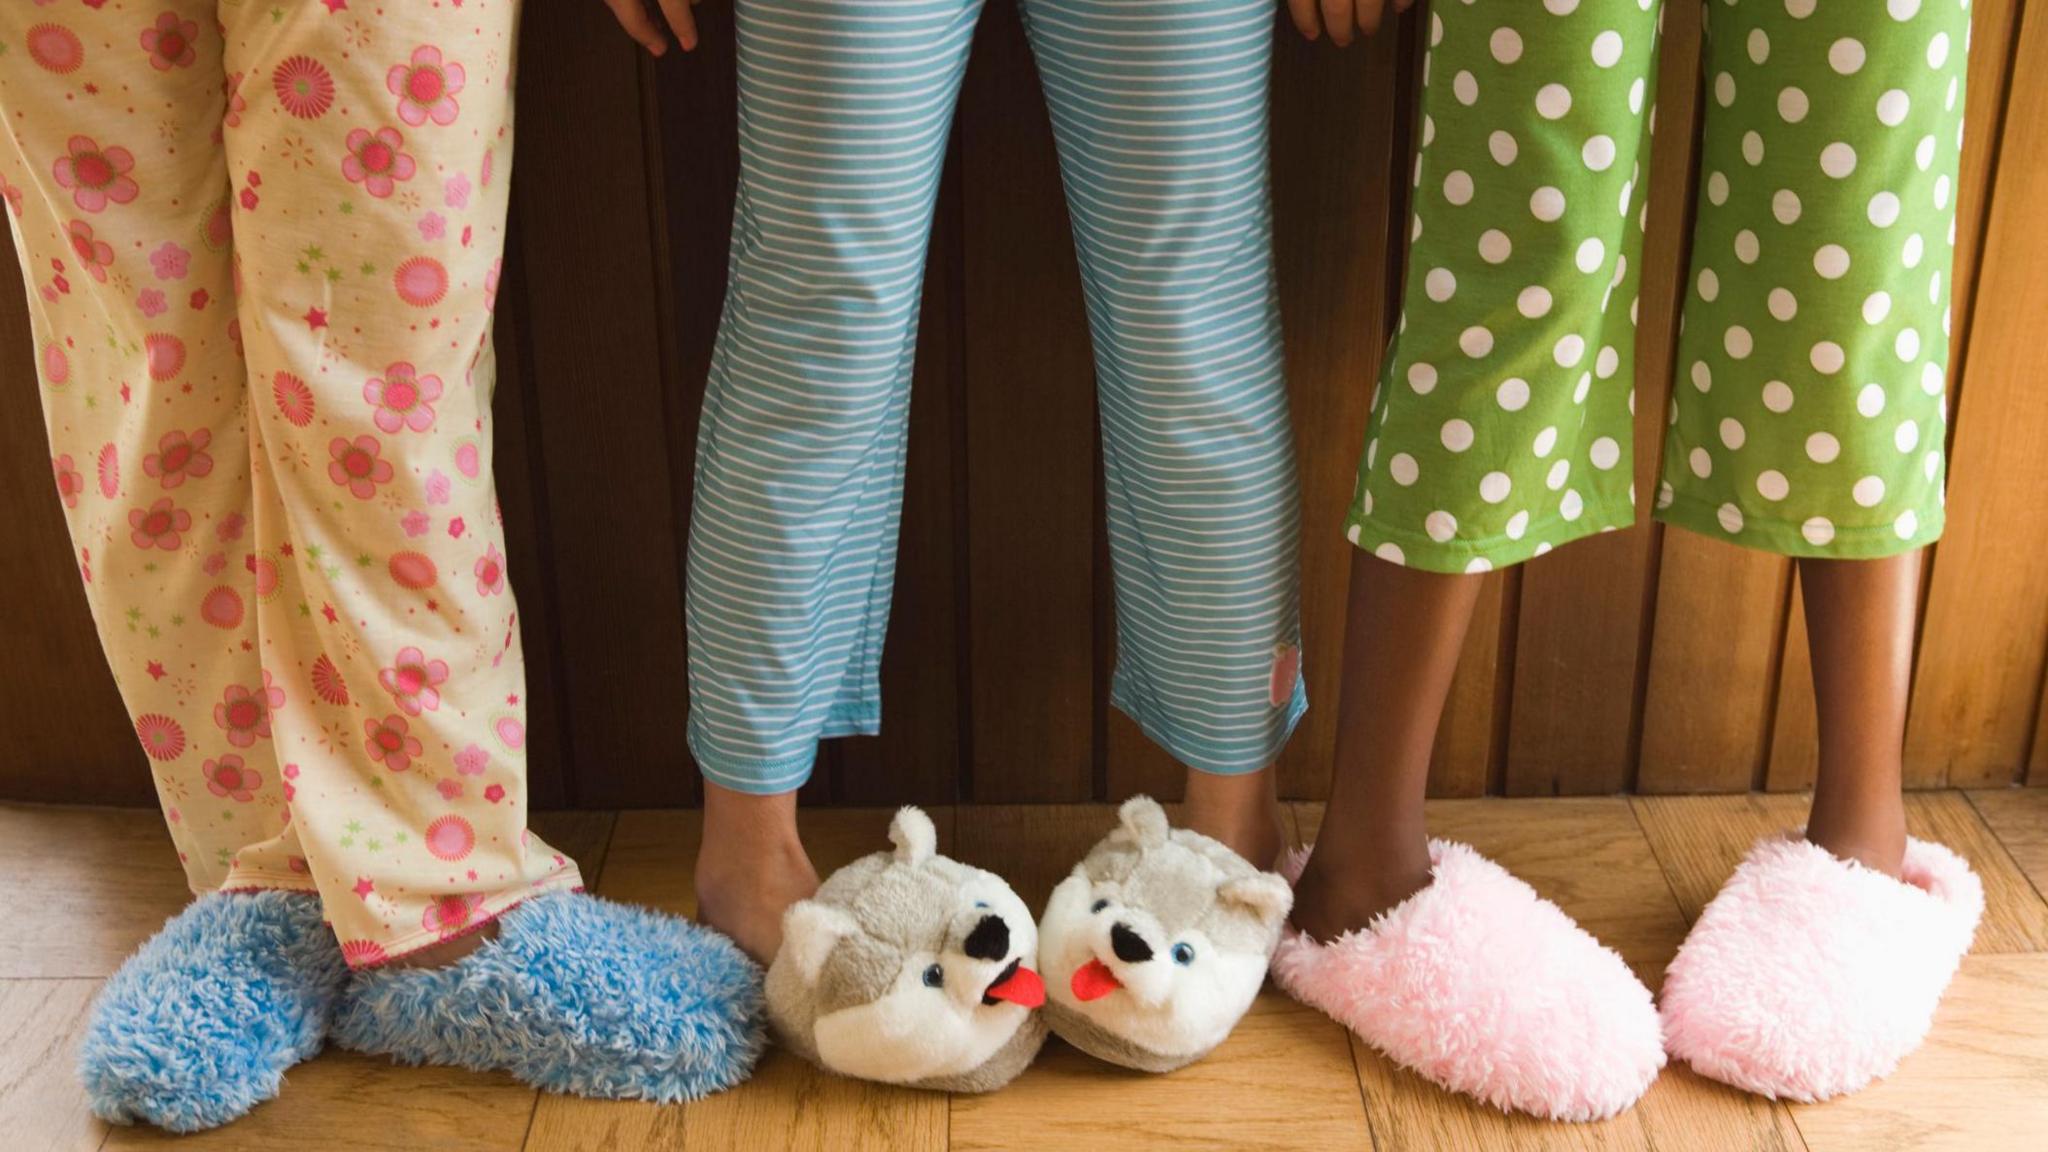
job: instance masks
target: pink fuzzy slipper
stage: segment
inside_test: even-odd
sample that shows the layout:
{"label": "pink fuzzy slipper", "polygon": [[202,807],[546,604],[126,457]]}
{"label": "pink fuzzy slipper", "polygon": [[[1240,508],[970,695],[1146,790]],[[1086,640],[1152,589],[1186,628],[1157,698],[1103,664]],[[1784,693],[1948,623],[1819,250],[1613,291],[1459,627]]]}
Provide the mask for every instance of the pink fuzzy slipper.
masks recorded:
{"label": "pink fuzzy slipper", "polygon": [[1909,838],[1901,881],[1834,856],[1796,833],[1760,841],[1699,918],[1666,973],[1661,1010],[1667,1049],[1701,1074],[1765,1096],[1810,1102],[1853,1091],[1888,1073],[1925,1038],[1938,1001],[1971,943],[1984,903],[1981,883],[1965,861],[1942,845]]}
{"label": "pink fuzzy slipper", "polygon": [[[1666,1060],[1651,995],[1622,960],[1522,881],[1464,844],[1431,841],[1433,883],[1371,923],[1326,945],[1289,928],[1272,962],[1273,975],[1285,992],[1345,1024],[1386,1056],[1438,1084],[1501,1108],[1553,1119],[1585,1121],[1609,1117],[1632,1105],[1652,1083]],[[1309,853],[1294,853],[1283,867],[1290,880],[1298,878]]]}

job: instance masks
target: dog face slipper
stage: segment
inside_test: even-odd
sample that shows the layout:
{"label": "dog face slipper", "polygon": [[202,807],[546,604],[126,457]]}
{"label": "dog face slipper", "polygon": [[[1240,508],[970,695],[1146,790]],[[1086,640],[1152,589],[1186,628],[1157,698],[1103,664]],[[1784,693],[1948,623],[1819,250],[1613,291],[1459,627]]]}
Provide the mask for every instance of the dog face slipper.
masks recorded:
{"label": "dog face slipper", "polygon": [[[1584,1121],[1608,1117],[1628,1107],[1647,1090],[1666,1060],[1651,995],[1621,959],[1523,882],[1463,844],[1431,841],[1432,883],[1367,926],[1324,944],[1290,929],[1272,962],[1275,979],[1286,992],[1349,1027],[1385,1056],[1448,1089],[1462,1092],[1500,1108],[1552,1119]],[[1288,875],[1297,878],[1308,857],[1305,851],[1287,861]]]}
{"label": "dog face slipper", "polygon": [[1036,971],[1037,933],[1027,907],[1002,878],[935,853],[934,825],[924,812],[907,806],[897,813],[888,832],[895,849],[869,855],[833,873],[814,897],[791,906],[784,919],[784,941],[768,972],[766,990],[770,1018],[782,1040],[801,1056],[831,1071],[862,1079],[954,1092],[985,1092],[1005,1085],[1031,1063],[1044,1039],[1044,988]]}
{"label": "dog face slipper", "polygon": [[1837,857],[1795,834],[1760,841],[1701,915],[1668,970],[1660,1000],[1668,1051],[1704,1075],[1767,1096],[1810,1102],[1853,1091],[1888,1073],[1925,1038],[1937,1003],[1970,945],[1985,902],[1980,881],[1960,857],[1938,844],[1909,839],[1901,881]]}
{"label": "dog face slipper", "polygon": [[1120,808],[1120,822],[1052,892],[1039,926],[1039,951],[1048,985],[1046,1015],[1053,1033],[1102,1060],[1141,1071],[1166,1072],[1199,1060],[1227,1037],[1259,991],[1292,899],[1291,888],[1279,874],[1261,871],[1218,842],[1188,830],[1172,830],[1160,804],[1137,796]]}

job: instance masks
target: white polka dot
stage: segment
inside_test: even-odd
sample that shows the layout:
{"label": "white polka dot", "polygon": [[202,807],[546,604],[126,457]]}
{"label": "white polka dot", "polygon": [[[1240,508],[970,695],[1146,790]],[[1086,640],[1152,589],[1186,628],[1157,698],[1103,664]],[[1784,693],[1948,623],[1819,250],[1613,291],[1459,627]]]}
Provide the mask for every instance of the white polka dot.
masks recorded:
{"label": "white polka dot", "polygon": [[1894,530],[1901,540],[1909,540],[1917,534],[1918,522],[1916,513],[1909,509],[1899,514],[1894,523]]}
{"label": "white polka dot", "polygon": [[1783,413],[1790,410],[1794,401],[1794,393],[1783,381],[1774,380],[1767,383],[1762,390],[1762,400],[1767,409],[1775,413]]}
{"label": "white polka dot", "polygon": [[1834,42],[1830,47],[1828,57],[1831,68],[1840,75],[1852,75],[1861,70],[1866,60],[1866,51],[1861,42],[1852,38],[1842,38]]}
{"label": "white polka dot", "polygon": [[1690,370],[1690,378],[1697,390],[1703,393],[1710,392],[1712,385],[1712,377],[1710,367],[1703,361],[1696,361]]}
{"label": "white polka dot", "polygon": [[1759,493],[1766,499],[1774,502],[1783,500],[1789,493],[1789,481],[1781,472],[1774,470],[1765,470],[1759,474],[1756,484]]}
{"label": "white polka dot", "polygon": [[1605,171],[1612,165],[1616,156],[1616,146],[1613,139],[1605,135],[1596,135],[1587,140],[1582,149],[1582,159],[1587,168],[1595,172]]}
{"label": "white polka dot", "polygon": [[1948,175],[1944,174],[1937,178],[1933,195],[1934,206],[1939,210],[1946,210],[1948,203],[1951,187],[1951,182]]}
{"label": "white polka dot", "polygon": [[1873,475],[1864,477],[1856,482],[1852,489],[1852,496],[1858,505],[1865,507],[1874,507],[1883,500],[1886,486],[1881,478]]}
{"label": "white polka dot", "polygon": [[1703,479],[1710,477],[1712,470],[1712,458],[1709,452],[1703,447],[1695,447],[1689,455],[1688,461],[1691,471],[1698,477]]}
{"label": "white polka dot", "polygon": [[1505,526],[1505,533],[1510,539],[1517,540],[1521,539],[1526,532],[1529,520],[1529,515],[1527,511],[1520,511],[1510,517]]}
{"label": "white polka dot", "polygon": [[1468,173],[1457,169],[1446,176],[1443,186],[1443,192],[1447,201],[1454,205],[1461,206],[1469,202],[1473,194],[1473,182]]}
{"label": "white polka dot", "polygon": [[1945,64],[1949,54],[1950,42],[1947,33],[1943,32],[1935,35],[1929,43],[1926,56],[1929,67],[1939,69]]}
{"label": "white polka dot", "polygon": [[1840,179],[1847,177],[1855,170],[1857,157],[1854,149],[1847,143],[1839,141],[1828,145],[1822,150],[1820,164],[1824,173],[1833,178]]}
{"label": "white polka dot", "polygon": [[1867,297],[1862,306],[1862,314],[1867,324],[1875,325],[1881,323],[1890,312],[1891,300],[1889,294],[1883,291],[1877,291]]}
{"label": "white polka dot", "polygon": [[1490,39],[1490,48],[1493,58],[1501,64],[1513,64],[1521,58],[1523,51],[1522,39],[1517,32],[1510,28],[1503,27],[1496,30]]}
{"label": "white polka dot", "polygon": [[1772,289],[1767,298],[1767,307],[1773,317],[1781,321],[1790,321],[1796,316],[1798,309],[1797,299],[1789,290],[1782,288]]}
{"label": "white polka dot", "polygon": [[1519,411],[1527,405],[1531,394],[1529,385],[1524,379],[1513,377],[1502,382],[1496,389],[1496,400],[1500,407],[1507,411]]}
{"label": "white polka dot", "polygon": [[1742,154],[1746,162],[1752,166],[1760,165],[1764,157],[1764,145],[1761,135],[1753,130],[1746,133],[1743,137],[1741,143]]}
{"label": "white polka dot", "polygon": [[1930,135],[1922,138],[1916,146],[1914,157],[1916,165],[1921,171],[1927,171],[1932,164],[1937,144],[1934,137]]}
{"label": "white polka dot", "polygon": [[1558,432],[1554,425],[1543,429],[1536,437],[1532,446],[1533,454],[1539,458],[1546,458],[1554,448],[1558,436]]}
{"label": "white polka dot", "polygon": [[1893,19],[1902,22],[1909,20],[1917,13],[1920,7],[1921,0],[1888,0],[1887,9]]}
{"label": "white polka dot", "polygon": [[1720,423],[1718,430],[1721,441],[1729,450],[1739,450],[1746,441],[1746,431],[1740,422],[1733,418],[1724,418]]}
{"label": "white polka dot", "polygon": [[1556,120],[1568,113],[1572,104],[1571,92],[1562,84],[1552,83],[1543,86],[1536,95],[1535,104],[1539,114],[1545,119]]}
{"label": "white polka dot", "polygon": [[1386,542],[1374,548],[1374,555],[1383,560],[1399,565],[1404,563],[1405,557],[1401,547],[1391,542]]}
{"label": "white polka dot", "polygon": [[1569,478],[1570,466],[1568,460],[1560,459],[1552,464],[1546,476],[1546,486],[1551,490],[1555,491],[1561,489]]}
{"label": "white polka dot", "polygon": [[1895,447],[1902,453],[1911,452],[1917,445],[1919,438],[1919,429],[1917,423],[1911,420],[1901,421],[1896,429],[1894,436]]}
{"label": "white polka dot", "polygon": [[1800,218],[1802,207],[1800,199],[1796,193],[1789,189],[1783,189],[1774,194],[1772,205],[1774,217],[1782,224],[1791,225]]}
{"label": "white polka dot", "polygon": [[1806,455],[1816,463],[1826,464],[1832,462],[1838,457],[1840,449],[1839,441],[1832,434],[1825,432],[1816,432],[1808,437],[1805,446]]}
{"label": "white polka dot", "polygon": [[1509,258],[1512,252],[1512,242],[1506,233],[1496,229],[1489,229],[1479,238],[1478,251],[1482,259],[1491,264],[1501,264]]}
{"label": "white polka dot", "polygon": [[1582,373],[1574,388],[1572,398],[1573,404],[1583,404],[1590,390],[1592,379],[1591,373]]}
{"label": "white polka dot", "polygon": [[1725,71],[1716,76],[1713,87],[1714,97],[1718,104],[1724,108],[1732,106],[1736,96],[1736,86],[1733,76]]}
{"label": "white polka dot", "polygon": [[1911,102],[1908,94],[1899,88],[1886,91],[1879,99],[1876,108],[1877,118],[1886,126],[1895,127],[1903,123],[1910,111]]}
{"label": "white polka dot", "polygon": [[1492,570],[1493,566],[1492,562],[1484,557],[1474,557],[1467,564],[1464,570],[1465,574],[1478,574],[1487,572]]}
{"label": "white polka dot", "polygon": [[1438,382],[1438,374],[1433,365],[1425,362],[1418,362],[1411,365],[1407,374],[1407,379],[1411,389],[1419,395],[1425,395],[1431,392]]}
{"label": "white polka dot", "polygon": [[1769,58],[1770,46],[1768,35],[1760,28],[1753,28],[1748,36],[1747,45],[1748,54],[1752,62],[1761,65]]}
{"label": "white polka dot", "polygon": [[1890,191],[1881,191],[1871,198],[1867,207],[1867,216],[1871,223],[1880,228],[1890,227],[1899,218],[1900,204],[1898,197]]}
{"label": "white polka dot", "polygon": [[1895,353],[1900,360],[1910,364],[1918,358],[1921,346],[1921,340],[1918,330],[1910,327],[1901,330],[1895,341]]}
{"label": "white polka dot", "polygon": [[[1346,536],[1349,541],[1355,545],[1360,543],[1361,530],[1358,524],[1354,523],[1348,525],[1346,531]],[[1370,494],[1368,492],[1368,502],[1370,498]]]}
{"label": "white polka dot", "polygon": [[1779,114],[1787,123],[1798,123],[1805,119],[1809,110],[1808,97],[1802,89],[1795,87],[1788,87],[1780,91],[1777,104]]}
{"label": "white polka dot", "polygon": [[1940,470],[1942,461],[1942,457],[1938,449],[1930,450],[1923,458],[1925,476],[1930,480],[1934,479]]}
{"label": "white polka dot", "polygon": [[1554,360],[1559,366],[1568,368],[1577,364],[1583,357],[1585,349],[1584,338],[1576,334],[1567,334],[1556,342],[1553,349]]}
{"label": "white polka dot", "polygon": [[1802,534],[1809,544],[1819,548],[1826,545],[1834,538],[1834,526],[1827,518],[1816,516],[1806,521],[1802,526]]}
{"label": "white polka dot", "polygon": [[1493,335],[1486,327],[1474,326],[1466,329],[1460,334],[1459,341],[1460,346],[1467,356],[1480,359],[1490,353],[1494,343]]}
{"label": "white polka dot", "polygon": [[1634,181],[1630,180],[1623,184],[1618,200],[1618,212],[1623,218],[1627,216],[1634,188]]}
{"label": "white polka dot", "polygon": [[1619,354],[1615,346],[1609,345],[1602,347],[1596,358],[1596,374],[1603,380],[1612,377],[1619,368]]}
{"label": "white polka dot", "polygon": [[1760,245],[1756,235],[1752,230],[1744,229],[1737,233],[1734,242],[1734,250],[1738,260],[1745,264],[1754,264],[1760,256]]}
{"label": "white polka dot", "polygon": [[1697,279],[1697,289],[1702,299],[1708,302],[1712,302],[1718,297],[1719,287],[1718,276],[1710,267],[1701,270]]}
{"label": "white polka dot", "polygon": [[1876,383],[1869,383],[1857,392],[1856,406],[1860,414],[1866,417],[1875,417],[1881,413],[1886,403],[1886,394],[1884,388]]}
{"label": "white polka dot", "polygon": [[1507,473],[1499,471],[1488,472],[1482,479],[1479,490],[1483,500],[1491,504],[1502,503],[1509,495],[1513,484]]}
{"label": "white polka dot", "polygon": [[1457,529],[1457,521],[1449,511],[1438,510],[1430,513],[1425,519],[1425,530],[1432,540],[1440,543],[1447,542],[1455,536]]}
{"label": "white polka dot", "polygon": [[1452,90],[1453,96],[1461,105],[1470,106],[1477,102],[1479,91],[1476,77],[1469,71],[1461,70],[1453,77]]}
{"label": "white polka dot", "polygon": [[1394,456],[1389,463],[1389,474],[1396,483],[1404,487],[1413,485],[1418,478],[1419,467],[1412,455],[1401,453]]}
{"label": "white polka dot", "polygon": [[1544,0],[1544,8],[1555,15],[1568,15],[1577,9],[1580,0]]}
{"label": "white polka dot", "polygon": [[1753,339],[1750,332],[1744,327],[1738,325],[1729,327],[1724,335],[1724,349],[1731,358],[1738,360],[1746,359],[1753,351]]}
{"label": "white polka dot", "polygon": [[1732,535],[1741,533],[1743,525],[1743,517],[1741,512],[1733,503],[1724,503],[1718,510],[1717,518],[1723,530]]}
{"label": "white polka dot", "polygon": [[1544,222],[1553,222],[1559,219],[1565,211],[1566,201],[1561,191],[1555,187],[1545,186],[1537,189],[1531,196],[1530,209],[1533,216]]}
{"label": "white polka dot", "polygon": [[1623,52],[1624,42],[1619,33],[1612,30],[1602,32],[1594,38],[1591,47],[1591,56],[1596,65],[1602,68],[1610,68],[1618,62]]}
{"label": "white polka dot", "polygon": [[1517,296],[1517,308],[1521,315],[1530,319],[1536,319],[1548,314],[1553,305],[1553,298],[1548,290],[1540,286],[1531,286],[1522,290]]}
{"label": "white polka dot", "polygon": [[1847,273],[1851,264],[1848,252],[1840,245],[1828,244],[1817,250],[1813,259],[1814,270],[1823,278],[1831,280],[1838,279]]}
{"label": "white polka dot", "polygon": [[1597,237],[1591,237],[1580,243],[1576,253],[1576,265],[1582,272],[1590,274],[1598,270],[1603,264],[1605,257],[1604,243]]}
{"label": "white polka dot", "polygon": [[1810,351],[1810,362],[1814,369],[1824,375],[1832,375],[1840,370],[1845,360],[1844,350],[1839,345],[1831,341],[1822,341],[1815,344]]}
{"label": "white polka dot", "polygon": [[1424,283],[1426,295],[1433,301],[1441,303],[1452,298],[1456,291],[1456,277],[1450,270],[1443,268],[1433,268],[1426,274]]}
{"label": "white polka dot", "polygon": [[1804,19],[1811,15],[1815,7],[1815,0],[1785,0],[1785,7],[1789,15],[1796,19]]}
{"label": "white polka dot", "polygon": [[1946,389],[1946,375],[1943,366],[1930,362],[1923,367],[1921,384],[1924,392],[1930,395],[1941,395]]}
{"label": "white polka dot", "polygon": [[1916,233],[1908,237],[1902,249],[1901,258],[1903,265],[1909,269],[1917,267],[1924,255],[1924,242],[1920,235]]}
{"label": "white polka dot", "polygon": [[1631,114],[1640,114],[1642,109],[1645,91],[1645,80],[1638,76],[1631,85],[1628,96],[1628,101]]}
{"label": "white polka dot", "polygon": [[1594,466],[1601,470],[1611,470],[1620,460],[1620,446],[1613,437],[1600,437],[1594,441],[1589,450],[1590,459]]}
{"label": "white polka dot", "polygon": [[1559,511],[1562,518],[1568,522],[1577,520],[1583,511],[1583,499],[1575,489],[1566,492],[1560,502]]}
{"label": "white polka dot", "polygon": [[1470,448],[1474,441],[1475,435],[1472,425],[1463,419],[1454,418],[1444,423],[1440,432],[1440,440],[1445,448],[1454,453],[1461,453]]}
{"label": "white polka dot", "polygon": [[1495,131],[1489,135],[1488,145],[1490,153],[1498,164],[1505,166],[1512,164],[1518,156],[1518,143],[1513,135],[1504,131]]}

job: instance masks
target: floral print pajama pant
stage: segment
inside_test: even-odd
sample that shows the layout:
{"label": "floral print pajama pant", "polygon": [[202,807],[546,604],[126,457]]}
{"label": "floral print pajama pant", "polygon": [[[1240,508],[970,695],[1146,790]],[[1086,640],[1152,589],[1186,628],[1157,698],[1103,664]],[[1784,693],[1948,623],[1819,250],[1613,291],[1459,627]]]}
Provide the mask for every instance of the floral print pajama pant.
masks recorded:
{"label": "floral print pajama pant", "polygon": [[[1713,0],[1705,5],[1705,116],[1697,212],[1657,516],[1714,537],[1786,555],[1851,558],[1888,556],[1927,544],[1941,533],[1949,286],[1969,16],[1967,0]],[[1590,533],[1633,524],[1633,360],[1645,212],[1676,210],[1646,196],[1661,0],[1467,0],[1431,6],[1404,314],[1379,387],[1348,526],[1352,542],[1398,564],[1451,573],[1504,567]]]}
{"label": "floral print pajama pant", "polygon": [[579,885],[574,864],[526,832],[522,657],[490,472],[491,323],[509,176],[516,0],[371,5],[333,0],[11,0],[0,8],[0,174],[29,291],[54,475],[105,651],[152,767],[170,830],[194,889],[316,888],[351,964],[364,966],[466,931],[536,891]]}

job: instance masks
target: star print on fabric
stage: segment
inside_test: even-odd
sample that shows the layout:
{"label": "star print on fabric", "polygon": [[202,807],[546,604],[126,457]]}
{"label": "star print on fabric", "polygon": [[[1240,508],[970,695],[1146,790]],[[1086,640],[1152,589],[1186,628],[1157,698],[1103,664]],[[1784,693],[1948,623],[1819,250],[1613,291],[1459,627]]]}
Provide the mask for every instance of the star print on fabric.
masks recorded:
{"label": "star print on fabric", "polygon": [[374,891],[373,881],[365,877],[358,880],[353,887],[354,893],[360,898],[367,900],[368,896]]}
{"label": "star print on fabric", "polygon": [[316,307],[309,307],[303,318],[310,330],[317,330],[327,327],[328,323],[327,312]]}
{"label": "star print on fabric", "polygon": [[159,681],[167,674],[165,669],[160,661],[152,660],[147,662],[146,671],[152,678]]}
{"label": "star print on fabric", "polygon": [[330,14],[335,14],[347,9],[347,0],[322,0],[323,5],[326,7]]}
{"label": "star print on fabric", "polygon": [[335,623],[338,619],[338,615],[330,604],[323,604],[322,611],[323,615],[329,623]]}

